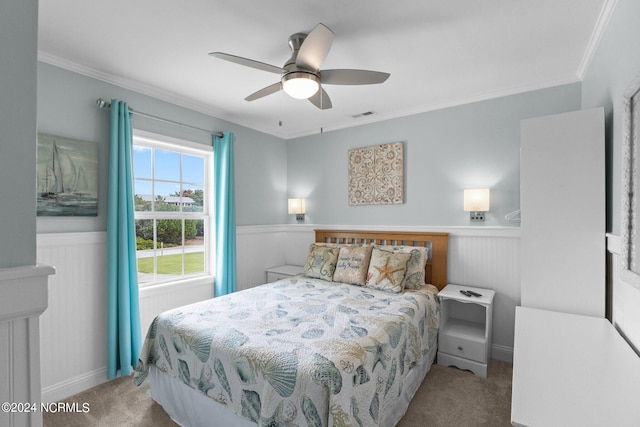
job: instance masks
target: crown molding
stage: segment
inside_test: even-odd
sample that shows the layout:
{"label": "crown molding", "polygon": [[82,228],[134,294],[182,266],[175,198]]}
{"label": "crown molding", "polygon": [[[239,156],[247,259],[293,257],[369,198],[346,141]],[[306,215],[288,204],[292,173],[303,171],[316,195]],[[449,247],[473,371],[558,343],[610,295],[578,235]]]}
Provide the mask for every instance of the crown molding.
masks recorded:
{"label": "crown molding", "polygon": [[505,88],[499,90],[482,93],[448,102],[429,104],[419,107],[396,111],[389,113],[381,113],[365,118],[360,118],[355,121],[345,122],[339,123],[333,126],[324,126],[321,133],[317,128],[310,130],[287,134],[286,139],[291,139],[354,127],[420,114],[438,110],[470,104],[519,94],[532,91],[540,90],[570,84],[577,83],[581,81],[577,76],[572,75],[564,78],[538,82]]}
{"label": "crown molding", "polygon": [[[237,116],[232,117],[228,114],[211,106],[163,89],[137,81],[114,75],[61,58],[43,51],[38,51],[38,57],[39,61],[73,72],[151,97],[238,125],[287,140],[333,131],[375,123],[473,103],[494,99],[506,96],[579,82],[578,76],[569,76],[564,78],[526,84],[478,94],[448,102],[429,104],[415,108],[380,114],[366,118],[361,118],[323,127],[321,131],[316,127],[295,132],[287,133],[244,120],[239,120]],[[606,3],[616,3],[618,0],[610,0]]]}
{"label": "crown molding", "polygon": [[40,50],[38,50],[38,61],[60,68],[91,78],[148,96],[213,117],[278,137],[286,139],[286,134],[275,132],[271,129],[262,128],[253,123],[239,120],[222,111],[211,106],[173,92],[165,90],[156,86],[150,85],[134,80],[114,75],[71,61],[65,59]]}
{"label": "crown molding", "polygon": [[605,0],[588,44],[577,70],[577,76],[580,81],[583,80],[597,50],[617,4],[619,0]]}

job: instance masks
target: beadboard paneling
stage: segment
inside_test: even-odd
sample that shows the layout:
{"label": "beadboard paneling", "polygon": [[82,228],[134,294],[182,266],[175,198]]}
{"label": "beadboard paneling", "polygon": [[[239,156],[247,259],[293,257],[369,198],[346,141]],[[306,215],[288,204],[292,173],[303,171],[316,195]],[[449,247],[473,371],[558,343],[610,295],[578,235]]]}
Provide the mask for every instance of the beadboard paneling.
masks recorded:
{"label": "beadboard paneling", "polygon": [[449,248],[448,279],[450,283],[487,288],[495,291],[493,318],[493,357],[500,360],[512,361],[515,320],[515,309],[520,303],[520,279],[519,275],[520,255],[520,239],[516,236],[498,236],[489,234],[485,236],[469,235],[464,233],[453,231],[449,240]]}
{"label": "beadboard paneling", "polygon": [[237,263],[237,290],[243,290],[261,284],[266,283],[266,269],[285,264],[285,245],[287,237],[287,228],[284,226],[246,226],[242,227],[237,227],[236,245]]}
{"label": "beadboard paneling", "polygon": [[145,288],[141,288],[139,293],[140,299],[140,312],[142,336],[144,337],[148,328],[155,317],[162,312],[178,307],[211,298],[213,297],[213,283],[211,279],[198,279],[187,282],[162,286],[157,286]]}
{"label": "beadboard paneling", "polygon": [[57,273],[49,279],[49,307],[40,318],[41,338],[41,378],[44,402],[56,401],[73,393],[100,383],[106,380],[106,244],[106,232],[90,232],[86,233],[70,233],[38,234],[37,239],[37,256],[38,262],[54,266]]}
{"label": "beadboard paneling", "polygon": [[[51,276],[49,290],[49,307],[40,318],[42,361],[42,382],[43,402],[57,401],[106,381],[106,232],[101,232],[39,234],[37,240],[37,261],[56,267],[56,274]],[[212,280],[200,279],[179,284],[142,288],[140,294],[141,329],[144,337],[149,324],[157,314],[170,309],[213,297]]]}

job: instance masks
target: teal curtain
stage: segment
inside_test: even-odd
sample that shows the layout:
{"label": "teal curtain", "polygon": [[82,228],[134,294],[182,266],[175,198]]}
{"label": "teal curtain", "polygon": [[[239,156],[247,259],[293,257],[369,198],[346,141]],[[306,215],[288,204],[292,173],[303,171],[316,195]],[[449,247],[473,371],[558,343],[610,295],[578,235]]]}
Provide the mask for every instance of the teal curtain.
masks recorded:
{"label": "teal curtain", "polygon": [[214,290],[215,298],[236,291],[236,231],[235,208],[234,173],[234,133],[226,132],[221,136],[213,135],[214,165],[214,214],[216,243],[215,247],[216,263]]}
{"label": "teal curtain", "polygon": [[141,345],[141,338],[138,291],[134,210],[132,149],[132,133],[130,112],[126,102],[112,100],[110,110],[109,175],[107,218],[107,311],[108,357],[107,374],[109,379],[116,377],[119,370],[122,377],[130,375],[137,361]]}

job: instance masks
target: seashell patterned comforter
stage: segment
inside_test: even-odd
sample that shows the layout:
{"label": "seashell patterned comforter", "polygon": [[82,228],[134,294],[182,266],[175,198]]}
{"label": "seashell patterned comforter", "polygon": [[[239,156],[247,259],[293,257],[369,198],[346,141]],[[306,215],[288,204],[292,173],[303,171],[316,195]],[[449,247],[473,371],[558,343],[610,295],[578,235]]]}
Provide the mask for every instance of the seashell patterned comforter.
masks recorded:
{"label": "seashell patterned comforter", "polygon": [[384,412],[397,398],[408,373],[436,343],[440,309],[434,292],[427,287],[398,294],[353,285],[343,284],[298,276],[171,310],[156,317],[148,331],[133,380],[140,385],[146,377],[151,364],[260,426],[304,427],[337,426],[378,426]]}

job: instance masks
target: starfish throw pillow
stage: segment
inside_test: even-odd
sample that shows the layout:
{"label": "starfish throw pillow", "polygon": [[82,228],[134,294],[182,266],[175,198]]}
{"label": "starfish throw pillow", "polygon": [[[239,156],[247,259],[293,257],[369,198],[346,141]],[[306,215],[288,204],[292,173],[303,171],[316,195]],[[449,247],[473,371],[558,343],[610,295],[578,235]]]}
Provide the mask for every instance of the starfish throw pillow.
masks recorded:
{"label": "starfish throw pillow", "polygon": [[377,248],[373,248],[367,277],[366,286],[372,288],[399,293],[404,291],[403,282],[406,272],[407,263],[412,255],[408,253],[396,253],[382,250]]}

